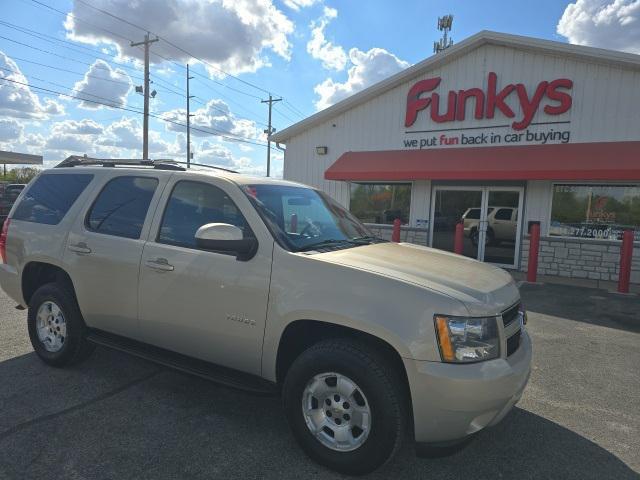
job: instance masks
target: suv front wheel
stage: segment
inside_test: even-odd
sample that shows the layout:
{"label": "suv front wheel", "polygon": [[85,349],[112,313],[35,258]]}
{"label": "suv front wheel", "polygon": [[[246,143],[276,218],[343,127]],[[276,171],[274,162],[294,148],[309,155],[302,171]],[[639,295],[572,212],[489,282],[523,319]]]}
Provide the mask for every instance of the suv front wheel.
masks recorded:
{"label": "suv front wheel", "polygon": [[321,341],[307,349],[294,361],[287,374],[283,389],[283,398],[285,413],[294,436],[308,455],[316,462],[343,473],[356,475],[368,473],[383,465],[395,454],[403,439],[406,426],[406,408],[402,386],[398,380],[399,376],[385,359],[366,345],[343,339]]}
{"label": "suv front wheel", "polygon": [[85,339],[85,325],[73,292],[67,287],[58,283],[49,283],[38,288],[29,301],[28,316],[28,331],[33,348],[39,357],[47,364],[60,367],[79,362],[93,352],[95,345]]}

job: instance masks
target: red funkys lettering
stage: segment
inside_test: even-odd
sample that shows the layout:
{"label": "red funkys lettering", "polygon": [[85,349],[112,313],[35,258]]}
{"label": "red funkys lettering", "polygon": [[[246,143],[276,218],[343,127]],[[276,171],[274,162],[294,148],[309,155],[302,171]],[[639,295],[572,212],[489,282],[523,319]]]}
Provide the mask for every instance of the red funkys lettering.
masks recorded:
{"label": "red funkys lettering", "polygon": [[432,94],[431,115],[431,119],[436,122],[441,123],[455,120],[456,108],[456,92],[450,91],[448,95],[447,110],[446,114],[440,114],[439,109],[439,102],[440,96],[436,93]]}
{"label": "red funkys lettering", "polygon": [[507,118],[513,118],[515,115],[511,108],[504,102],[506,98],[515,88],[515,86],[510,84],[504,87],[500,92],[496,94],[497,86],[497,74],[491,71],[488,76],[487,105],[486,118],[494,118],[495,108],[497,107]]}
{"label": "red funkys lettering", "polygon": [[433,92],[428,96],[421,96],[436,89],[440,84],[441,78],[437,77],[420,81],[413,85],[408,94],[405,121],[405,126],[409,127],[414,124],[420,111],[430,108],[430,118],[435,122],[440,123],[454,121],[463,121],[466,116],[466,109],[469,98],[474,97],[474,119],[494,118],[497,109],[507,118],[515,118],[516,114],[507,101],[515,90],[522,115],[521,120],[514,120],[511,126],[516,130],[522,130],[528,127],[544,101],[545,97],[553,103],[544,104],[543,111],[549,115],[558,115],[566,112],[572,107],[572,98],[570,91],[574,83],[570,80],[561,78],[551,81],[543,81],[538,84],[531,98],[524,84],[507,84],[498,91],[498,78],[496,72],[489,72],[487,80],[487,87],[486,92],[479,88],[472,88],[465,90],[450,90],[447,95],[447,111],[441,114],[440,107],[440,100],[442,93]]}
{"label": "red funkys lettering", "polygon": [[439,76],[431,79],[422,80],[413,85],[408,94],[405,122],[405,126],[409,127],[416,121],[418,112],[428,107],[431,102],[431,97],[421,98],[420,95],[433,90],[439,85],[441,80]]}
{"label": "red funkys lettering", "polygon": [[475,107],[474,118],[479,119],[483,119],[484,105],[484,93],[479,87],[466,90],[460,90],[458,93],[458,98],[456,110],[456,120],[464,120],[466,109],[466,100],[471,97],[475,97]]}
{"label": "red funkys lettering", "polygon": [[522,84],[517,84],[516,89],[517,93],[523,113],[523,118],[521,121],[512,123],[512,127],[516,130],[520,130],[526,128],[531,122],[547,89],[548,83],[549,82],[543,81],[537,87],[533,97],[529,99],[526,91],[526,87]]}
{"label": "red funkys lettering", "polygon": [[558,101],[559,105],[555,106],[547,105],[544,108],[545,113],[552,115],[558,115],[564,113],[570,109],[572,104],[572,96],[566,92],[559,92],[557,88],[561,88],[569,90],[572,88],[573,84],[572,80],[568,79],[557,79],[549,83],[546,92],[547,97],[552,100]]}

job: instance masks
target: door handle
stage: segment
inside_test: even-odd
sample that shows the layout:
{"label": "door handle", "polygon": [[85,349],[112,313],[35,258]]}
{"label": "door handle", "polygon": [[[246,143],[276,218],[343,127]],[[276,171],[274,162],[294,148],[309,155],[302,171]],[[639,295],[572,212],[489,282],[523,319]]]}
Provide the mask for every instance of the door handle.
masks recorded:
{"label": "door handle", "polygon": [[91,249],[89,248],[85,242],[80,242],[76,244],[72,244],[68,245],[68,249],[73,252],[80,254],[87,254],[91,253]]}
{"label": "door handle", "polygon": [[174,266],[168,263],[168,260],[165,258],[158,258],[146,260],[145,265],[149,268],[159,271],[165,272],[174,270]]}

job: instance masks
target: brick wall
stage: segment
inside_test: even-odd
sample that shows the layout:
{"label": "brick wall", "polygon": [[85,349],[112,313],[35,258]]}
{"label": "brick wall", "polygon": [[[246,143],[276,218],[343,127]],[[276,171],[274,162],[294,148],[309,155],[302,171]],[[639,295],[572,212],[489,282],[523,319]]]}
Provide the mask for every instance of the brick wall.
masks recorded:
{"label": "brick wall", "polygon": [[[620,242],[572,239],[566,238],[542,237],[540,242],[538,274],[599,281],[618,281],[620,257]],[[640,245],[636,244],[634,249],[631,278],[632,283],[640,284]],[[529,237],[524,237],[521,259],[521,270],[526,272],[527,268],[529,252]]]}
{"label": "brick wall", "polygon": [[[414,227],[409,227],[403,226],[401,229],[400,241],[403,242],[413,243],[426,246],[428,245],[428,230],[426,229]],[[372,233],[376,236],[387,240],[391,240],[393,227],[390,225],[365,224]]]}
{"label": "brick wall", "polygon": [[[585,240],[566,238],[542,237],[540,243],[538,274],[593,281],[597,283],[604,282],[617,282],[619,277],[620,247],[620,242],[593,240]],[[428,229],[402,226],[401,231],[401,242],[413,243],[428,246]],[[636,243],[634,248],[631,277],[631,283],[640,285],[640,244]],[[393,227],[389,225],[365,224],[374,235],[391,241]],[[522,250],[520,262],[522,272],[526,272],[527,268],[529,252],[529,236],[524,237],[522,243]]]}

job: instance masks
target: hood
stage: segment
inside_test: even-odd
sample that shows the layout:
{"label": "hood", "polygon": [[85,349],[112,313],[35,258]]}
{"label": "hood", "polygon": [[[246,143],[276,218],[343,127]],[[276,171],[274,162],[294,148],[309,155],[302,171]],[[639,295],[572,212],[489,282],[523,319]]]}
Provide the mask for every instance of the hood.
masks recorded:
{"label": "hood", "polygon": [[442,293],[463,302],[471,315],[496,315],[509,307],[519,300],[519,293],[512,277],[504,270],[495,266],[441,250],[405,243],[380,243],[313,255],[317,259],[374,273]]}

